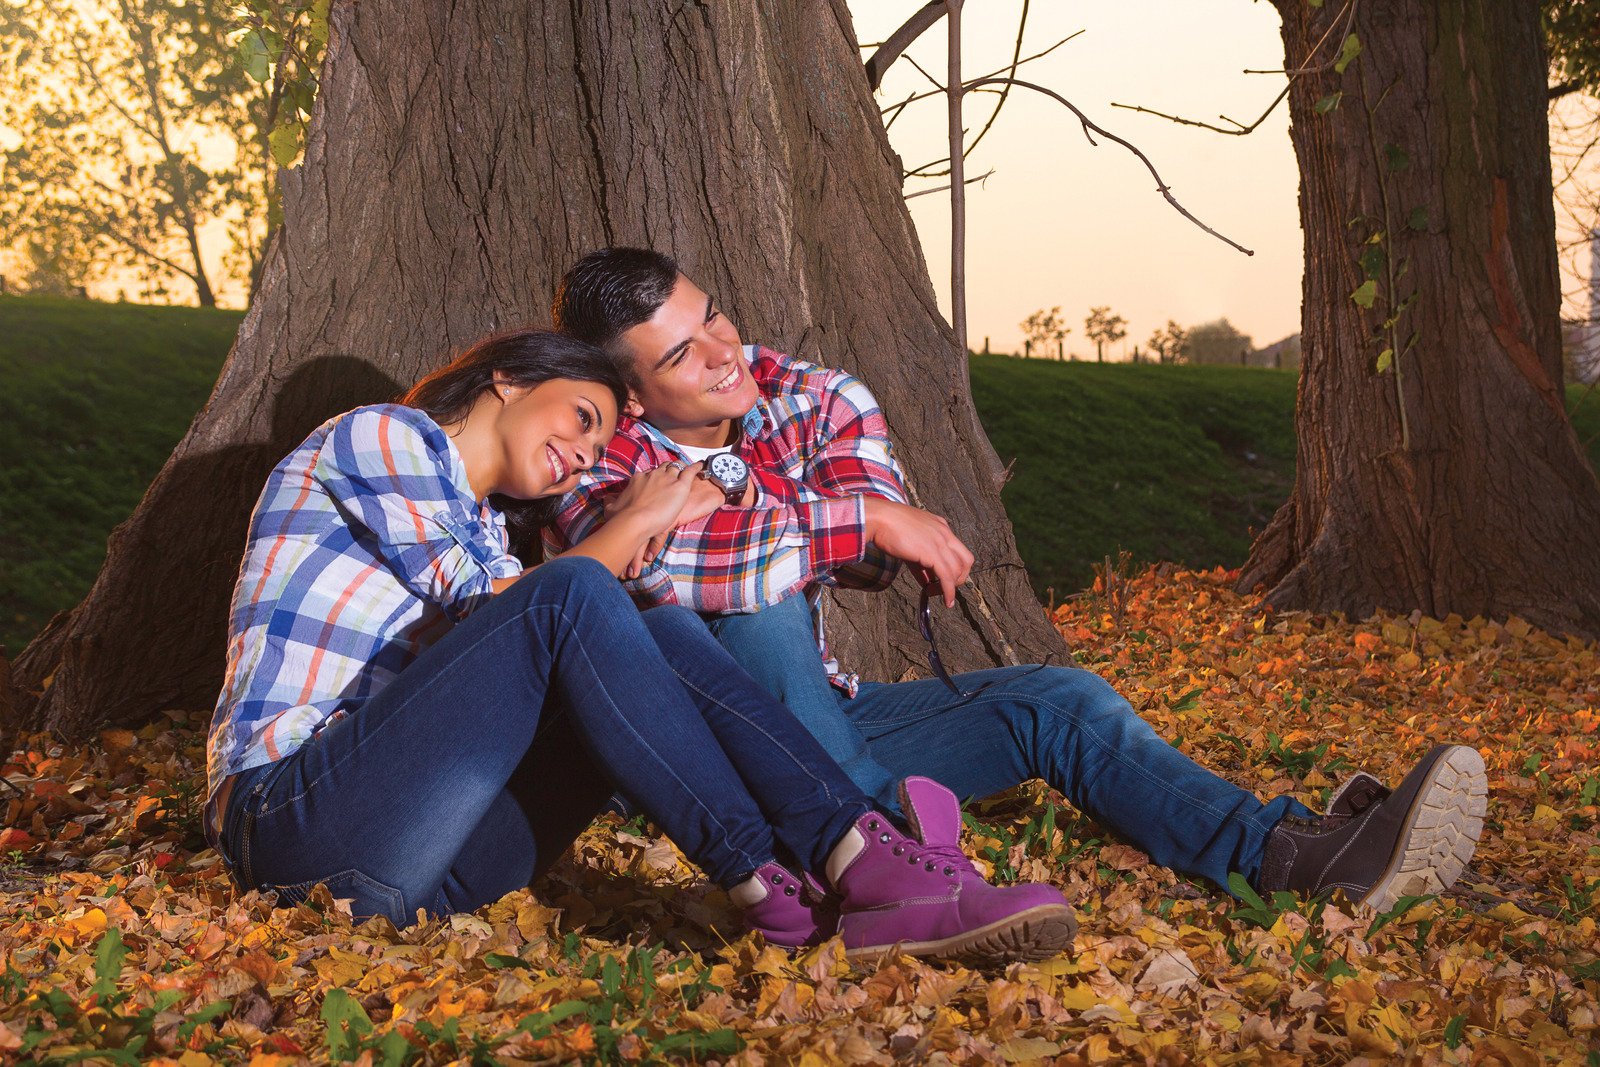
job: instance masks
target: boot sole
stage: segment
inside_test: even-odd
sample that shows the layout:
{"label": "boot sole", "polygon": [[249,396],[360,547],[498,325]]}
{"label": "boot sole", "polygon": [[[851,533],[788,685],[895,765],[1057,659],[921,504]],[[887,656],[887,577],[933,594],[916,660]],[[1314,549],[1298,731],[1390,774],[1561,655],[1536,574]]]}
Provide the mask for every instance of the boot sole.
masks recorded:
{"label": "boot sole", "polygon": [[1041,905],[1015,914],[980,928],[941,940],[887,944],[847,949],[845,955],[850,962],[867,962],[898,954],[942,959],[977,967],[984,967],[1052,958],[1068,950],[1073,943],[1078,926],[1074,912],[1066,905]]}
{"label": "boot sole", "polygon": [[1435,762],[1406,815],[1399,841],[1387,868],[1355,906],[1371,915],[1391,910],[1403,896],[1443,893],[1457,880],[1472,857],[1481,834],[1488,796],[1484,762],[1476,749],[1454,745]]}

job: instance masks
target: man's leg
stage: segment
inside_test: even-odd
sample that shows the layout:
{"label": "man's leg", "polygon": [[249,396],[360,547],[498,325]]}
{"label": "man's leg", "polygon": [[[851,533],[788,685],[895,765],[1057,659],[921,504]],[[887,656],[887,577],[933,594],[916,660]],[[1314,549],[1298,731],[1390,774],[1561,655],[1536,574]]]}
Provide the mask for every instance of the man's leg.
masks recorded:
{"label": "man's leg", "polygon": [[785,704],[848,776],[882,809],[899,815],[896,787],[900,777],[875,760],[862,735],[841,710],[839,691],[833,686],[819,656],[810,607],[803,594],[797,594],[753,614],[735,614],[707,617],[707,627],[737,663],[763,688]]}
{"label": "man's leg", "polygon": [[1259,870],[1266,836],[1285,815],[1311,816],[1309,810],[1286,796],[1267,803],[1199,766],[1161,738],[1104,679],[1090,671],[1065,667],[1018,667],[964,674],[956,682],[975,696],[960,699],[937,680],[863,685],[858,698],[840,701],[843,712],[865,737],[871,755],[896,778],[914,774],[935,778],[962,796],[983,797],[1037,776],[1062,792],[1076,807],[1149,854],[1153,862],[1226,885],[1228,873],[1236,870],[1252,880]]}

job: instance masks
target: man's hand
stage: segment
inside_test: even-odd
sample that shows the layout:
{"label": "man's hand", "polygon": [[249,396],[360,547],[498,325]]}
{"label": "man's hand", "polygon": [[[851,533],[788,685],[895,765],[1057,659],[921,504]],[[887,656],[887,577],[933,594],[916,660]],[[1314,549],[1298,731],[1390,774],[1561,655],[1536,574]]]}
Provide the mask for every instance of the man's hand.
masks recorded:
{"label": "man's hand", "polygon": [[930,572],[939,583],[946,606],[953,607],[957,588],[967,581],[975,557],[953,532],[943,518],[929,512],[871,495],[865,495],[866,537],[882,551]]}

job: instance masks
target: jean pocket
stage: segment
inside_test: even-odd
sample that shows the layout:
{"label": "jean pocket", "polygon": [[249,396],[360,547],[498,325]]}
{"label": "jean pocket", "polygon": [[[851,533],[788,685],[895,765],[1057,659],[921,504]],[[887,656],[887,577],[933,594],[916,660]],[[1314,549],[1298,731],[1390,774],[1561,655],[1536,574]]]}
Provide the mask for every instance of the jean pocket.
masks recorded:
{"label": "jean pocket", "polygon": [[276,893],[280,906],[291,907],[303,903],[318,884],[326,885],[333,899],[350,899],[354,918],[359,920],[376,915],[384,915],[399,927],[409,922],[410,917],[405,914],[403,892],[369,877],[358,870],[350,869],[330,875],[292,884],[262,883],[259,889]]}

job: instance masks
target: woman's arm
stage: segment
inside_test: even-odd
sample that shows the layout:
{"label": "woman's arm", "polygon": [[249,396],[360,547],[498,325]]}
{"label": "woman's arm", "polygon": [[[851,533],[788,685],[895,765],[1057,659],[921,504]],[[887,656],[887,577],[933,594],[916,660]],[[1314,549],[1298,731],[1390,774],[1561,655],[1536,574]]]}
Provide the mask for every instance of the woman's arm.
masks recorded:
{"label": "woman's arm", "polygon": [[[669,464],[638,474],[607,504],[604,521],[584,538],[561,554],[584,556],[601,561],[613,575],[621,577],[649,540],[673,527],[703,464],[685,466]],[[495,579],[492,584],[496,593],[508,588],[517,578]]]}

